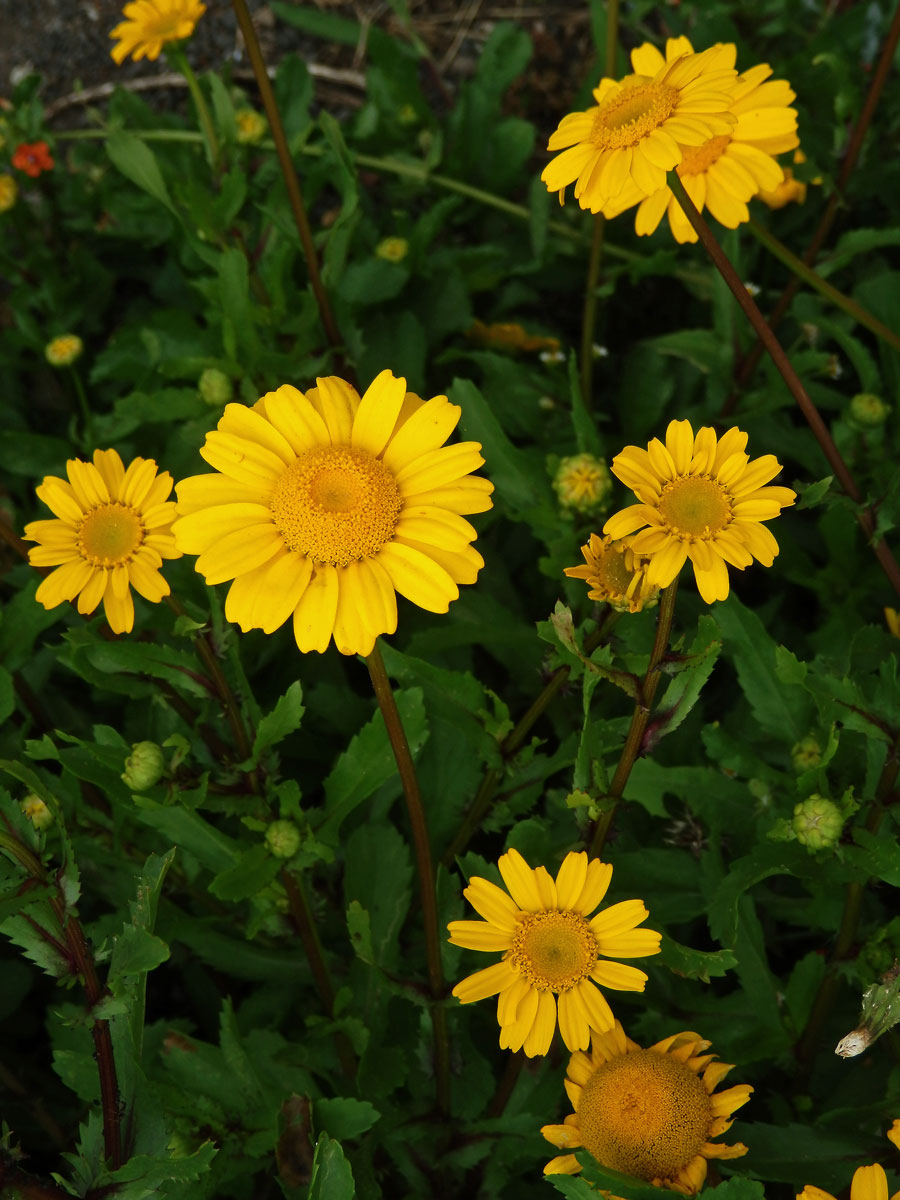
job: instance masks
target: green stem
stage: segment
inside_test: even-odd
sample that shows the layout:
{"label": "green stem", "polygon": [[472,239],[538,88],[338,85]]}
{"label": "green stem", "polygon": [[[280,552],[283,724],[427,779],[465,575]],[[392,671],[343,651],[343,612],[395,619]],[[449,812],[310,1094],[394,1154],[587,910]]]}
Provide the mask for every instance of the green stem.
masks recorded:
{"label": "green stem", "polygon": [[90,409],[84,387],[77,368],[72,366],[70,371],[83,422],[82,437],[84,448],[88,453],[93,445],[92,420]]}
{"label": "green stem", "polygon": [[[106,1019],[94,1019],[91,1029],[100,1085],[105,1156],[115,1170],[123,1164],[119,1105],[119,1090],[109,1024]],[[66,944],[74,974],[83,979],[89,1012],[93,1010],[103,997],[104,990],[99,981],[93,959],[79,921],[73,913],[68,912],[57,887],[57,895],[50,898],[49,902]],[[15,837],[0,830],[0,850],[6,850],[34,880],[46,887],[51,881],[41,862],[32,851]]]}
{"label": "green stem", "polygon": [[617,75],[616,65],[618,42],[619,14],[619,0],[607,0],[607,15],[605,49],[605,73],[607,77],[613,78]]}
{"label": "green stem", "polygon": [[438,1109],[444,1113],[449,1112],[449,1047],[445,1010],[442,1006],[445,990],[440,948],[441,944],[436,901],[435,876],[425,814],[411,753],[377,641],[366,660],[375,693],[393,751],[402,784],[411,825],[419,878],[428,973],[432,1001],[431,1010]]}
{"label": "green stem", "polygon": [[743,310],[810,426],[827,460],[844,491],[857,504],[856,517],[894,590],[900,595],[900,568],[883,538],[875,540],[876,518],[871,507],[862,508],[862,497],[850,472],[818,410],[806,391],[783,349],[702,216],[687,193],[676,170],[668,175],[668,184],[707,252]]}
{"label": "green stem", "polygon": [[592,385],[594,354],[593,350],[596,324],[597,302],[597,283],[603,248],[606,220],[602,213],[597,213],[594,218],[592,239],[584,297],[580,354],[580,372],[582,399],[586,411],[590,412],[593,406]]}
{"label": "green stem", "polygon": [[596,822],[590,842],[590,857],[600,857],[616,811],[620,803],[632,769],[639,755],[655,695],[661,676],[660,665],[669,642],[678,584],[677,578],[661,594],[654,642],[639,696],[636,701],[628,734],[612,781],[605,797],[606,806]]}
{"label": "green stem", "polygon": [[185,78],[194,103],[201,129],[206,150],[207,160],[212,170],[217,170],[220,160],[220,147],[208,106],[196,76],[189,64],[181,44],[172,44],[167,51],[167,57]]}
{"label": "green stem", "polygon": [[[803,1072],[808,1071],[820,1041],[824,1025],[831,1011],[840,986],[840,966],[848,958],[856,940],[864,895],[864,884],[854,880],[847,887],[841,922],[829,962],[805,1026],[795,1048],[795,1055]],[[890,747],[876,787],[874,799],[866,818],[865,827],[871,835],[878,832],[884,813],[884,806],[895,786],[900,768],[900,738],[896,738]]]}
{"label": "green stem", "polygon": [[300,184],[254,26],[245,0],[231,0],[238,21],[269,124],[286,187],[289,201],[305,257],[310,281],[327,338],[334,348],[342,347],[342,339],[335,322],[328,297],[321,278],[317,256],[302,195]]}
{"label": "green stem", "polygon": [[751,217],[749,221],[749,229],[759,241],[800,279],[804,281],[826,298],[895,349],[900,351],[900,336],[881,322],[853,299],[835,288],[794,254],[767,230],[761,226]]}

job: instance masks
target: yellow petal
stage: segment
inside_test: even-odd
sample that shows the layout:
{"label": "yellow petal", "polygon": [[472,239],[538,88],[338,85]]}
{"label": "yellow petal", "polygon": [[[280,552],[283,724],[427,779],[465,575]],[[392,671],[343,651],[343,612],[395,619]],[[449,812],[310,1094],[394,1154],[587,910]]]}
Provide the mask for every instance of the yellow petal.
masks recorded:
{"label": "yellow petal", "polygon": [[558,1017],[561,1036],[567,1048],[571,1051],[585,1050],[590,1044],[590,1024],[585,1006],[577,989],[573,989],[558,996]]}
{"label": "yellow petal", "polygon": [[77,606],[79,613],[86,615],[93,613],[102,600],[107,584],[107,571],[100,569],[95,569],[92,575],[79,594]]}
{"label": "yellow petal", "polygon": [[450,944],[478,951],[501,951],[509,949],[512,940],[510,935],[483,921],[452,921],[448,926]]}
{"label": "yellow petal", "polygon": [[408,503],[412,503],[411,498],[415,495],[456,482],[483,464],[480,443],[464,442],[430,451],[418,457],[396,474],[395,478],[401,493]]}
{"label": "yellow petal", "polygon": [[687,543],[673,537],[668,544],[651,559],[646,572],[647,583],[661,588],[669,586],[679,573],[687,558]]}
{"label": "yellow petal", "polygon": [[115,449],[104,450],[96,449],[93,454],[93,463],[103,478],[112,499],[117,499],[119,495],[121,484],[124,478],[125,470],[121,457]]}
{"label": "yellow petal", "polygon": [[587,878],[588,868],[588,855],[584,852],[569,852],[559,869],[556,879],[556,885],[559,909],[574,910],[575,904],[581,895]]}
{"label": "yellow petal", "polygon": [[66,467],[67,473],[76,497],[83,508],[88,509],[110,502],[110,494],[104,479],[102,475],[93,464],[74,459],[67,462]]}
{"label": "yellow petal", "polygon": [[120,502],[140,510],[156,477],[157,465],[154,460],[137,457],[129,464],[120,488]]}
{"label": "yellow petal", "polygon": [[481,477],[470,475],[444,487],[427,490],[421,493],[405,496],[405,507],[434,506],[459,514],[472,514],[487,511],[492,507],[491,495],[494,489],[493,483]]}
{"label": "yellow petal", "polygon": [[328,565],[316,565],[309,583],[294,611],[293,626],[295,639],[301,652],[317,651],[324,654],[331,639],[338,600],[338,581],[336,569]]}
{"label": "yellow petal", "polygon": [[176,483],[177,505],[179,514],[186,515],[205,508],[234,503],[246,503],[265,504],[271,493],[271,488],[266,488],[254,483],[240,483],[225,475],[217,474],[204,474],[189,477]]}
{"label": "yellow petal", "polygon": [[516,914],[520,911],[511,897],[495,884],[481,877],[473,876],[462,894],[480,915],[503,931],[511,932],[517,927]]}
{"label": "yellow petal", "polygon": [[106,619],[113,632],[117,634],[128,633],[132,631],[134,622],[134,611],[132,595],[127,585],[127,573],[125,573],[126,585],[123,591],[118,582],[121,577],[115,570],[108,572],[108,580],[103,602]]}
{"label": "yellow petal", "polygon": [[538,1008],[530,1031],[523,1044],[523,1049],[527,1057],[543,1056],[548,1053],[555,1032],[557,1020],[557,1006],[555,994],[548,991],[538,992]]}
{"label": "yellow petal", "polygon": [[153,603],[159,603],[165,596],[170,594],[170,586],[157,569],[151,565],[147,557],[138,554],[127,564],[128,576],[130,583],[141,596]]}
{"label": "yellow petal", "polygon": [[306,397],[297,389],[289,385],[283,385],[275,391],[267,393],[262,397],[266,416],[275,430],[294,454],[299,455],[319,445],[327,445],[330,439],[326,423]]}
{"label": "yellow petal", "polygon": [[425,610],[437,613],[447,613],[450,602],[458,598],[459,589],[445,569],[419,550],[394,542],[389,542],[378,552],[377,561],[386,571],[395,590],[412,602]]}
{"label": "yellow petal", "polygon": [[214,468],[237,482],[264,489],[270,494],[285,470],[285,465],[280,457],[264,446],[224,431],[212,431],[207,436],[206,442],[200,451],[201,456]]}
{"label": "yellow petal", "polygon": [[285,547],[282,537],[272,524],[262,524],[229,532],[196,559],[195,569],[206,578],[206,582],[211,585],[229,581],[262,565]]}
{"label": "yellow petal", "polygon": [[543,907],[533,871],[518,851],[511,849],[501,856],[497,864],[507,889],[520,910],[531,913],[541,911]]}
{"label": "yellow petal", "polygon": [[84,515],[83,508],[78,502],[71,486],[68,482],[52,476],[47,476],[42,484],[36,487],[36,494],[53,512],[60,519],[71,525],[77,525],[82,519]]}
{"label": "yellow petal", "polygon": [[35,599],[48,610],[66,601],[71,601],[89,581],[95,569],[91,564],[80,558],[79,559],[62,564],[42,581],[35,594]]}
{"label": "yellow petal", "polygon": [[593,859],[589,862],[583,890],[577,900],[572,906],[573,911],[586,915],[598,906],[606,894],[610,884],[613,870],[612,866],[597,859]]}
{"label": "yellow petal", "polygon": [[590,978],[598,985],[616,990],[631,991],[643,991],[648,977],[645,973],[625,964],[610,962],[598,962],[591,974]]}
{"label": "yellow petal", "polygon": [[461,407],[450,403],[446,396],[438,396],[427,401],[408,419],[391,439],[382,457],[384,464],[395,474],[422,455],[443,446],[450,434],[457,425],[461,412]]}
{"label": "yellow petal", "polygon": [[350,445],[353,421],[360,404],[359,394],[354,387],[337,376],[317,378],[317,387],[308,391],[306,397],[325,422],[331,443],[335,445]]}
{"label": "yellow petal", "polygon": [[556,1157],[550,1160],[543,1169],[543,1174],[547,1175],[558,1174],[564,1174],[573,1175],[577,1174],[581,1171],[581,1167],[575,1155],[570,1154]]}
{"label": "yellow petal", "polygon": [[295,454],[287,438],[260,412],[239,403],[230,403],[225,406],[224,412],[218,423],[218,430],[244,440],[254,445],[263,447],[278,458],[285,466],[295,461]]}
{"label": "yellow petal", "polygon": [[588,980],[582,980],[577,986],[581,1000],[584,1005],[592,1029],[602,1033],[613,1028],[614,1022],[613,1014],[607,1002],[593,983]]}
{"label": "yellow petal", "polygon": [[227,619],[238,624],[244,632],[257,627],[268,634],[275,632],[291,616],[307,587],[313,570],[313,562],[294,552],[287,551],[254,570],[238,577],[232,585],[226,598],[225,613]]}
{"label": "yellow petal", "polygon": [[511,967],[504,960],[486,968],[462,980],[454,987],[452,994],[465,1004],[474,1002],[492,996],[513,983],[516,977]]}
{"label": "yellow petal", "polygon": [[610,937],[620,933],[629,931],[642,922],[649,914],[643,902],[637,899],[620,902],[604,910],[591,919],[589,924],[597,937]]}
{"label": "yellow petal", "polygon": [[377,457],[386,446],[395,425],[406,394],[406,379],[394,377],[390,370],[383,370],[371,383],[362,398],[354,419],[351,434],[351,446],[365,450]]}
{"label": "yellow petal", "polygon": [[201,509],[176,520],[172,530],[178,548],[185,553],[200,555],[212,548],[223,538],[230,534],[256,526],[268,525],[274,529],[271,512],[266,505],[244,502],[218,504],[214,507]]}

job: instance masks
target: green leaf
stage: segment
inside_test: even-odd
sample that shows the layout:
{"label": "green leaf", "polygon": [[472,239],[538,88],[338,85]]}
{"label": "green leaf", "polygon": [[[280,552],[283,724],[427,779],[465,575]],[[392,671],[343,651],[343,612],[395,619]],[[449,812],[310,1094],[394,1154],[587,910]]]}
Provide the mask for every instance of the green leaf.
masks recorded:
{"label": "green leaf", "polygon": [[737,936],[739,917],[738,904],[745,891],[772,875],[807,875],[815,870],[810,857],[802,847],[794,843],[759,844],[751,853],[735,861],[715,891],[709,912],[709,925],[714,938],[726,947],[733,947]]}
{"label": "green leaf", "polygon": [[239,843],[221,833],[197,813],[184,808],[163,805],[146,796],[135,795],[133,799],[138,820],[152,827],[165,837],[168,842],[190,852],[208,869],[215,872],[221,872],[235,863],[240,853]]}
{"label": "green leaf", "polygon": [[610,1191],[621,1200],[659,1200],[658,1189],[617,1171],[607,1169],[599,1163],[585,1150],[577,1150],[574,1155],[582,1167],[581,1176],[596,1188]]}
{"label": "green leaf", "polygon": [[83,657],[97,672],[114,677],[121,674],[139,676],[143,675],[161,679],[182,691],[205,698],[211,693],[201,677],[201,669],[195,656],[186,651],[180,651],[168,646],[122,641],[110,642],[100,641],[79,645],[79,636],[70,634],[66,639],[76,646],[75,661]]}
{"label": "green leaf", "polygon": [[329,1137],[327,1133],[321,1133],[317,1139],[308,1196],[308,1200],[355,1200],[356,1192],[352,1170],[344,1155],[341,1145]]}
{"label": "green leaf", "polygon": [[764,1200],[765,1192],[763,1184],[759,1181],[736,1176],[725,1181],[714,1188],[708,1190],[708,1194],[714,1194],[722,1200]]}
{"label": "green leaf", "polygon": [[364,962],[372,966],[376,965],[372,946],[370,914],[357,900],[351,900],[348,906],[346,914],[347,925],[351,943],[357,956]]}
{"label": "green leaf", "polygon": [[316,1130],[327,1134],[334,1139],[341,1140],[357,1137],[366,1132],[380,1119],[380,1113],[370,1102],[356,1099],[338,1097],[313,1101],[313,1122]]}
{"label": "green leaf", "polygon": [[783,686],[776,673],[776,646],[759,617],[743,605],[732,593],[726,601],[716,604],[713,615],[723,635],[726,651],[733,659],[742,690],[762,728],[775,735],[779,741],[794,744],[807,732],[809,706],[799,699],[796,692]]}
{"label": "green leaf", "polygon": [[569,1200],[597,1200],[598,1193],[581,1175],[551,1174],[544,1177],[557,1191]]}
{"label": "green leaf", "polygon": [[120,1182],[139,1181],[146,1190],[141,1194],[148,1196],[159,1194],[162,1185],[170,1181],[191,1182],[209,1174],[211,1164],[218,1151],[212,1141],[206,1141],[193,1153],[176,1157],[165,1154],[157,1156],[147,1155],[134,1155],[121,1167],[108,1175],[109,1181]]}
{"label": "green leaf", "polygon": [[[381,967],[391,971],[396,967],[399,955],[399,932],[410,906],[413,870],[408,843],[393,826],[368,824],[354,831],[345,846],[344,891],[348,902],[358,901],[371,920],[369,950],[372,960]],[[351,928],[351,938],[360,957],[364,956]]]}
{"label": "green leaf", "polygon": [[711,952],[697,951],[682,945],[663,935],[660,953],[653,961],[666,966],[676,974],[688,979],[697,979],[704,983],[708,983],[712,977],[722,977],[735,967],[737,960],[730,950]]}
{"label": "green leaf", "polygon": [[716,373],[725,370],[728,366],[730,351],[713,330],[703,329],[685,329],[653,339],[652,343],[658,353],[683,358],[704,373]]}
{"label": "green leaf", "polygon": [[718,658],[722,645],[715,619],[705,614],[699,618],[697,634],[690,648],[686,653],[687,660],[680,668],[668,686],[651,718],[652,737],[653,741],[674,731],[684,720],[696,704],[702,689],[709,677]]}
{"label": "green leaf", "polygon": [[489,405],[477,387],[470,380],[455,378],[448,391],[449,398],[463,409],[459,427],[463,436],[480,442],[485,460],[485,472],[496,485],[498,494],[511,508],[520,510],[532,508],[543,498],[548,504],[552,502],[545,470],[537,470],[524,453],[511,443]]}
{"label": "green leaf", "polygon": [[874,834],[863,828],[854,828],[853,835],[856,846],[844,848],[844,854],[847,861],[853,864],[862,872],[895,887],[900,887],[900,845],[895,838]]}
{"label": "green leaf", "polygon": [[798,511],[815,507],[823,501],[827,494],[834,477],[830,475],[817,481],[807,484],[795,482],[794,486],[800,497],[796,507]]}
{"label": "green leaf", "polygon": [[747,1161],[756,1173],[764,1176],[767,1181],[779,1181],[792,1184],[796,1190],[809,1183],[836,1192],[845,1190],[854,1163],[865,1161],[867,1141],[862,1137],[852,1138],[821,1123],[806,1125],[788,1123],[768,1125],[758,1121],[741,1126],[741,1138],[750,1148]]}
{"label": "green leaf", "polygon": [[[396,777],[396,763],[380,710],[352,740],[325,781],[325,819],[317,831],[319,839],[333,843],[343,821],[354,809],[388,781]],[[428,736],[422,688],[396,691],[395,698],[413,758],[419,753]]]}
{"label": "green leaf", "polygon": [[108,135],[105,145],[108,156],[118,170],[130,180],[167,207],[171,212],[176,213],[175,209],[155,156],[146,143],[136,136],[120,129]]}
{"label": "green leaf", "polygon": [[302,687],[299,681],[295,681],[288,688],[284,695],[280,697],[272,711],[260,720],[254,740],[250,762],[254,767],[258,764],[260,757],[265,750],[281,741],[299,728],[305,710],[302,701]]}
{"label": "green leaf", "polygon": [[269,854],[264,844],[260,843],[242,852],[237,861],[218,874],[209,884],[209,891],[221,899],[232,901],[244,900],[257,894],[274,879],[280,870],[280,861]]}
{"label": "green leaf", "polygon": [[140,926],[126,926],[122,933],[116,937],[110,971],[110,986],[121,976],[143,974],[152,970],[170,957],[169,947],[163,940],[151,934],[147,929]]}

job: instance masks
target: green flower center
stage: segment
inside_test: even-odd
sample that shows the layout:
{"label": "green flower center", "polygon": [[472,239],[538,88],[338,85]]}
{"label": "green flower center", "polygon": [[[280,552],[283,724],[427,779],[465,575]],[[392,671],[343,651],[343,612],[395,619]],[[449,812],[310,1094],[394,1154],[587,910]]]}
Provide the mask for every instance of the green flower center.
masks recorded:
{"label": "green flower center", "polygon": [[117,503],[112,503],[97,507],[86,514],[78,529],[78,548],[82,557],[96,567],[108,568],[127,562],[143,542],[144,530],[139,515],[132,507]]}
{"label": "green flower center", "polygon": [[584,917],[577,913],[566,911],[546,911],[523,916],[508,955],[509,962],[521,972],[538,991],[550,990],[556,993],[568,991],[590,974],[596,964],[599,952],[597,940]]}

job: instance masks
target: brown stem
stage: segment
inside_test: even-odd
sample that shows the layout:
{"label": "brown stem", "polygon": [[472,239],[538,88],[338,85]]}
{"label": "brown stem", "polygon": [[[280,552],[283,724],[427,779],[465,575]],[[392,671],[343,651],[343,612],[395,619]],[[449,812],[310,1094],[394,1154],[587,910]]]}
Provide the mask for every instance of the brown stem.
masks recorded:
{"label": "brown stem", "polygon": [[342,339],[335,323],[330,304],[322,282],[317,258],[297,173],[294,166],[278,108],[252,20],[245,0],[232,0],[233,6],[263,103],[288,193],[288,198],[301,241],[311,284],[326,334],[333,347],[338,348],[342,345]]}
{"label": "brown stem", "polygon": [[[847,495],[860,506],[862,498],[854,479],[835,444],[826,425],[795,371],[790,361],[704,219],[685,190],[676,170],[669,174],[669,185],[704,247],[753,327],[811,428],[831,468]],[[883,538],[874,539],[876,524],[875,514],[871,507],[858,507],[855,515],[894,590],[900,595],[900,568]]]}
{"label": "brown stem", "polygon": [[[837,181],[811,241],[803,257],[804,264],[811,268],[830,232],[844,199],[844,194],[892,64],[900,35],[900,4],[898,4],[878,61],[863,108],[852,132],[841,166]],[[746,387],[758,364],[765,348],[762,340],[758,339],[738,369],[735,386],[722,411],[724,417],[736,406],[738,393]],[[768,321],[769,328],[774,331],[789,308],[802,282],[794,276],[786,285]]]}
{"label": "brown stem", "polygon": [[449,1109],[449,1047],[445,1011],[442,1005],[445,989],[441,957],[441,947],[436,900],[435,876],[425,814],[411,753],[377,640],[366,660],[375,693],[391,744],[404,792],[411,826],[419,879],[429,984],[432,1001],[431,1010],[438,1109],[445,1114]]}
{"label": "brown stem", "polygon": [[[100,1085],[105,1156],[116,1170],[124,1161],[122,1152],[119,1107],[119,1095],[115,1063],[108,1021],[104,1019],[95,1019],[91,1030],[94,1043]],[[83,978],[89,1012],[98,1005],[104,994],[80,923],[75,915],[66,911],[66,904],[57,886],[57,895],[52,897],[49,903],[65,940],[69,958],[73,966],[73,973]],[[0,847],[12,855],[33,879],[45,886],[51,882],[43,865],[28,847],[12,834],[0,834]]]}
{"label": "brown stem", "polygon": [[[840,985],[839,966],[848,958],[856,940],[864,895],[865,884],[854,880],[847,887],[840,927],[827,967],[805,1026],[795,1048],[795,1054],[802,1071],[808,1071],[818,1046],[823,1027],[832,1009]],[[884,814],[884,806],[895,786],[900,768],[900,738],[895,738],[890,748],[877,784],[873,803],[867,815],[865,827],[872,835],[877,832]]]}
{"label": "brown stem", "polygon": [[[323,1006],[328,1015],[333,1018],[335,993],[301,877],[284,868],[280,874],[287,893],[292,919],[303,944]],[[336,1045],[344,1074],[349,1080],[354,1077],[356,1070],[356,1061],[351,1043],[343,1031],[335,1034]]]}
{"label": "brown stem", "polygon": [[616,811],[620,803],[632,769],[639,754],[656,691],[661,677],[659,667],[668,645],[678,586],[677,578],[661,594],[654,642],[639,696],[636,701],[628,734],[612,781],[605,797],[606,807],[595,823],[590,842],[590,857],[600,857]]}

